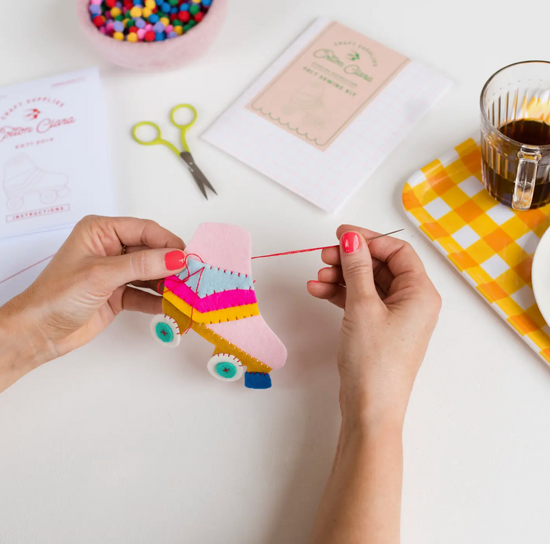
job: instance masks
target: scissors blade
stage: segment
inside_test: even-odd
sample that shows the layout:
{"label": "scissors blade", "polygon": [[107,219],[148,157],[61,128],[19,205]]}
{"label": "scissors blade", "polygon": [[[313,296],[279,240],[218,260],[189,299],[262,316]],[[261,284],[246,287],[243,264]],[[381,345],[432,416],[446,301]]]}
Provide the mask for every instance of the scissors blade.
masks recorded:
{"label": "scissors blade", "polygon": [[190,152],[184,151],[180,155],[186,164],[194,179],[206,199],[208,199],[206,188],[210,189],[213,193],[217,195],[216,191],[205,176],[200,169],[196,164]]}

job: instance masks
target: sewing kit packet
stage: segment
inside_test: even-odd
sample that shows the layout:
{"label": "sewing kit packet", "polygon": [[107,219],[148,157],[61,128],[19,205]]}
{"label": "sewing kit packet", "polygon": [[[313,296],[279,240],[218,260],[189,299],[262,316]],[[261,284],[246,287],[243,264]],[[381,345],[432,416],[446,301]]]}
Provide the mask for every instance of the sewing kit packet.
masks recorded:
{"label": "sewing kit packet", "polygon": [[328,19],[318,19],[205,131],[203,138],[328,212],[335,212],[360,186],[408,134],[438,98],[450,87],[451,81],[433,70],[349,28]]}
{"label": "sewing kit packet", "polygon": [[113,215],[114,201],[107,135],[106,111],[98,68],[84,70],[0,88],[0,238],[23,235],[72,225],[88,214]]}

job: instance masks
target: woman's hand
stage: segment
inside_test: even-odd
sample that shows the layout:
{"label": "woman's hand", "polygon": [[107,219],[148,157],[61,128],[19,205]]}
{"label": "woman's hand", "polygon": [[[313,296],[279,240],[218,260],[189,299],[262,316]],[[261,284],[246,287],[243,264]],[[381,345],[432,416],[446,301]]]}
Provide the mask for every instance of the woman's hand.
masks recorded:
{"label": "woman's hand", "polygon": [[370,421],[389,418],[402,422],[416,375],[420,367],[439,314],[441,299],[427,275],[419,257],[408,243],[391,237],[382,237],[366,242],[379,233],[357,227],[344,225],[337,230],[340,246],[323,250],[322,260],[330,266],[319,271],[318,281],[308,282],[308,290],[313,296],[328,300],[345,310],[339,348],[338,365],[341,378],[341,403],[344,416],[363,417]]}
{"label": "woman's hand", "polygon": [[67,353],[87,343],[108,326],[123,309],[153,314],[161,313],[162,298],[155,294],[137,289],[129,285],[148,288],[155,291],[159,280],[184,269],[184,244],[181,239],[152,221],[132,218],[113,218],[88,216],[78,223],[67,240],[43,272],[27,290],[0,308],[0,342],[4,355],[0,354],[0,392],[25,373],[42,363]]}
{"label": "woman's hand", "polygon": [[402,426],[409,398],[417,372],[421,364],[439,313],[441,301],[420,260],[409,244],[394,238],[384,237],[366,242],[378,233],[346,225],[337,230],[340,247],[325,249],[322,254],[323,261],[331,266],[320,271],[317,282],[308,282],[309,293],[319,298],[327,299],[345,310],[339,348],[338,365],[341,378],[341,405],[343,418],[336,458],[322,500],[310,540],[310,544],[351,544],[367,542],[374,544],[398,544],[400,540],[401,485],[402,479]]}

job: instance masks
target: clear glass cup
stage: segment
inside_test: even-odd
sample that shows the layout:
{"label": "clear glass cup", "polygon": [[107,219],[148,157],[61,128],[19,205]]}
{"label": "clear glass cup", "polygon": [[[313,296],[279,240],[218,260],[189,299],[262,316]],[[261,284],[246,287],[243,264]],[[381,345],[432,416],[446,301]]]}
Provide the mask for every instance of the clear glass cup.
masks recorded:
{"label": "clear glass cup", "polygon": [[484,183],[489,193],[498,201],[517,210],[528,210],[543,206],[550,202],[550,62],[542,61],[526,61],[507,66],[494,74],[483,87],[480,98],[481,118],[482,174]]}

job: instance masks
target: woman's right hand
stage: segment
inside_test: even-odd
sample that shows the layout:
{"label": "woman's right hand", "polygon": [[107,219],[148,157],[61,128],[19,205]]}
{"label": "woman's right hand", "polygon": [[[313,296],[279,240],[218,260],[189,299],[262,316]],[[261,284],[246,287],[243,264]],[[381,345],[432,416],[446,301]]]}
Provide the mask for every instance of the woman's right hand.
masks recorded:
{"label": "woman's right hand", "polygon": [[409,244],[396,238],[383,237],[367,242],[379,233],[343,224],[336,232],[341,246],[322,250],[322,260],[330,266],[319,271],[317,281],[308,281],[308,290],[315,297],[328,300],[345,310],[339,346],[338,367],[341,379],[341,406],[344,417],[359,417],[362,421],[370,423],[388,420],[402,424],[414,381],[425,354],[441,308],[441,297],[428,277],[419,257]]}

